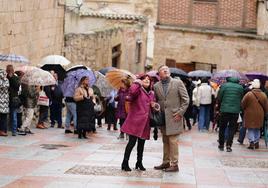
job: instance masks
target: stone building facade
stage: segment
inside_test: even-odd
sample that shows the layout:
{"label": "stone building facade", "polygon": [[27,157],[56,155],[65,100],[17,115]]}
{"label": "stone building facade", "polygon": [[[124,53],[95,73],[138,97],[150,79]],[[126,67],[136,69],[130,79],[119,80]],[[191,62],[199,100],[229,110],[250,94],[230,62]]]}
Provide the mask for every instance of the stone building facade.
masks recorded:
{"label": "stone building facade", "polygon": [[184,0],[180,1],[172,0],[159,0],[158,16],[155,34],[154,67],[165,63],[171,66],[175,66],[183,69],[189,71],[196,69],[203,69],[212,71],[233,68],[244,72],[251,71],[258,71],[266,73],[268,70],[268,36],[267,38],[268,31],[267,24],[268,20],[267,11],[265,7],[264,1],[250,0]]}
{"label": "stone building facade", "polygon": [[30,60],[32,64],[36,65],[44,56],[52,54],[57,54],[61,55],[64,41],[63,29],[64,17],[64,7],[59,4],[57,0],[0,0],[0,53],[4,54],[13,53],[24,56]]}
{"label": "stone building facade", "polygon": [[148,63],[148,59],[152,59],[153,46],[154,46],[150,39],[150,35],[153,40],[153,31],[147,31],[155,25],[148,23],[156,22],[157,13],[156,10],[157,3],[156,1],[148,0],[146,2],[139,0],[132,1],[128,0],[104,0],[106,1],[90,0],[84,1],[83,5],[79,8],[71,8],[76,6],[76,1],[72,0],[68,0],[66,4],[67,10],[65,16],[65,54],[74,64],[84,64],[96,70],[108,66],[114,66],[116,67],[130,70],[135,73],[144,71],[145,67]]}

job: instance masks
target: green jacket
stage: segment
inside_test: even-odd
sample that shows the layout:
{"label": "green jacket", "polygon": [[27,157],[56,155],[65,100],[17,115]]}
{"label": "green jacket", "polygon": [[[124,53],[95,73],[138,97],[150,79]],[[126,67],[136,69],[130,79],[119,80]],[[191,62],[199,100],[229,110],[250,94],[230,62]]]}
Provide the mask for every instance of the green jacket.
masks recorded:
{"label": "green jacket", "polygon": [[227,113],[239,113],[241,108],[241,102],[244,93],[243,88],[240,84],[239,86],[239,79],[237,78],[227,78],[227,83],[223,84],[221,87],[219,91],[218,98],[220,102],[220,112]]}

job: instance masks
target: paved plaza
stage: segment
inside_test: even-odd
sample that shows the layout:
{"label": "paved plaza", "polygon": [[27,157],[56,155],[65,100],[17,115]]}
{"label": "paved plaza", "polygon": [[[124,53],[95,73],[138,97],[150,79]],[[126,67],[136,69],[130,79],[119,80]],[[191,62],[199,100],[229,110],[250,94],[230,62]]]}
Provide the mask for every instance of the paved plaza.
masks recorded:
{"label": "paved plaza", "polygon": [[[217,146],[217,133],[199,133],[194,126],[193,131],[188,131],[179,137],[180,162],[179,160],[180,173],[168,173],[154,170],[152,166],[161,164],[162,154],[162,143],[159,137],[157,141],[151,140],[146,142],[144,156],[144,165],[148,170],[144,172],[133,170],[130,172],[122,172],[120,168],[124,150],[127,140],[117,140],[118,131],[107,131],[105,126],[101,128],[97,128],[97,134],[89,134],[89,139],[78,140],[76,135],[71,134],[65,135],[63,129],[51,128],[44,130],[33,129],[34,135],[20,136],[13,137],[11,136],[0,138],[0,186],[10,188],[77,188],[89,187],[96,188],[148,188],[227,188],[232,187],[247,188],[263,188],[268,187],[268,151],[265,147],[263,141],[261,144],[261,149],[257,151],[248,150],[245,145],[240,145],[235,141],[232,153],[218,151]],[[136,161],[136,148],[134,148],[130,161],[130,165],[133,169]]]}

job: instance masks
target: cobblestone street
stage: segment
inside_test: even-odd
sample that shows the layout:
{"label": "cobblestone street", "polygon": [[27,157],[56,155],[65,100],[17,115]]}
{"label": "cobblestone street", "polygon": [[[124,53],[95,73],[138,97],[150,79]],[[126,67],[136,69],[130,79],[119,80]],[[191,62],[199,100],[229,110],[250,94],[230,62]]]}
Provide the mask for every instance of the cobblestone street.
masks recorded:
{"label": "cobblestone street", "polygon": [[[77,188],[88,187],[135,187],[140,188],[144,187],[179,188],[209,188],[216,187],[227,188],[232,187],[251,188],[268,187],[268,154],[263,142],[261,144],[261,149],[257,151],[251,151],[247,149],[245,145],[240,145],[235,141],[232,153],[222,152],[218,151],[217,146],[217,133],[200,133],[196,131],[196,127],[190,132],[184,133],[179,140],[180,160],[179,164],[180,168],[180,173],[167,173],[154,170],[153,166],[161,163],[162,153],[162,148],[161,137],[157,141],[151,140],[146,142],[145,146],[144,161],[144,165],[148,171],[142,172],[134,170],[131,172],[122,172],[120,166],[123,156],[124,148],[127,142],[126,140],[117,140],[118,131],[107,131],[105,126],[97,129],[98,133],[93,135],[91,133],[88,140],[78,140],[76,136],[72,135],[65,135],[63,129],[50,128],[46,130],[42,130],[32,129],[36,133],[33,135],[0,138],[0,186],[13,188],[17,187],[21,188],[25,187],[38,188],[44,187],[48,188],[73,187]],[[133,168],[136,161],[136,148],[131,156],[130,165]]]}

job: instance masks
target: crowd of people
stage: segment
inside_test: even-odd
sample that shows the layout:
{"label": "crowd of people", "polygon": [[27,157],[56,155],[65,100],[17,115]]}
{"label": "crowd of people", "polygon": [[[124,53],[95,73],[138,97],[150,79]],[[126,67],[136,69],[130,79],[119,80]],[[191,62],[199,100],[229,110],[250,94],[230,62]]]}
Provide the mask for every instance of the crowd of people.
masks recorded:
{"label": "crowd of people", "polygon": [[[178,150],[177,137],[186,129],[190,130],[197,124],[199,132],[218,131],[218,147],[221,152],[226,147],[226,152],[231,152],[235,133],[239,131],[238,142],[242,145],[247,131],[249,142],[248,149],[258,149],[263,126],[268,110],[268,101],[263,84],[258,78],[245,85],[239,84],[239,79],[231,77],[227,78],[225,83],[220,85],[210,82],[208,78],[198,78],[194,80],[187,78],[172,78],[168,67],[164,64],[158,68],[159,82],[145,73],[139,75],[133,83],[128,79],[122,79],[122,86],[117,92],[113,92],[105,98],[99,94],[94,86],[90,87],[88,77],[82,77],[73,97],[64,97],[56,72],[50,71],[56,81],[55,85],[41,87],[25,85],[20,82],[24,72],[15,72],[12,65],[8,65],[5,71],[0,68],[0,136],[8,136],[8,121],[12,136],[32,134],[31,125],[37,106],[39,118],[35,128],[44,129],[51,127],[65,128],[65,134],[76,133],[79,139],[87,138],[87,132],[96,133],[96,124],[101,127],[103,118],[107,126],[107,130],[117,130],[117,123],[119,119],[120,129],[119,140],[128,135],[128,142],[125,149],[121,170],[131,171],[128,162],[132,151],[137,141],[137,162],[135,168],[143,171],[147,169],[142,164],[145,141],[150,138],[152,114],[158,113],[162,124],[157,127],[153,127],[156,131],[160,129],[162,134],[163,148],[163,160],[161,165],[153,167],[157,170],[164,170],[168,172],[179,172],[178,159]],[[63,107],[66,107],[66,115],[65,122],[62,121]]]}

